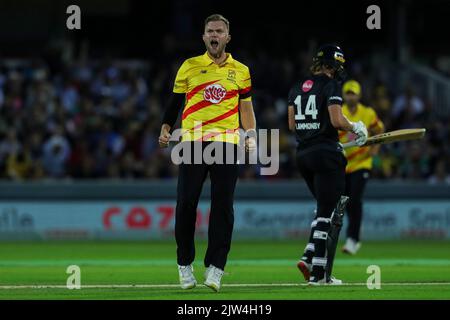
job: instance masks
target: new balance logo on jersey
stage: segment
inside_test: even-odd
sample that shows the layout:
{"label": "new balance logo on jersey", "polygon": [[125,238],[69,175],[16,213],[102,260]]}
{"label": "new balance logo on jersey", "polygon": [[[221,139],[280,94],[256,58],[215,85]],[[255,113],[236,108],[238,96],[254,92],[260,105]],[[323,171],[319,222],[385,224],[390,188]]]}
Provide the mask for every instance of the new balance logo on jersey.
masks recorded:
{"label": "new balance logo on jersey", "polygon": [[303,83],[302,88],[303,92],[307,92],[311,90],[314,83],[312,80],[308,80]]}

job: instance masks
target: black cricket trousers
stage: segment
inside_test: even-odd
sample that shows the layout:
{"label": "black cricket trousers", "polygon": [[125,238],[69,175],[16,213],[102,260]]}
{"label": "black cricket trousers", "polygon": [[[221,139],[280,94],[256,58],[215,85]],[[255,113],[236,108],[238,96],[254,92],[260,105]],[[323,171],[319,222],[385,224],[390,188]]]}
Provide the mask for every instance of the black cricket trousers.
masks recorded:
{"label": "black cricket trousers", "polygon": [[[208,245],[204,261],[205,267],[214,266],[224,270],[231,243],[234,220],[233,197],[238,176],[237,151],[237,145],[219,142],[184,142],[191,150],[191,163],[180,163],[177,190],[177,199],[175,223],[175,235],[177,246],[177,264],[182,265],[190,265],[195,259],[195,246],[194,239],[197,208],[203,185],[209,172],[211,183],[211,205],[208,230]],[[198,164],[194,163],[194,144],[201,144],[202,151],[212,143],[223,148],[223,156],[230,152],[234,152],[234,163],[226,163],[224,158],[222,163],[207,164],[204,160]]]}
{"label": "black cricket trousers", "polygon": [[348,225],[346,234],[348,238],[351,238],[358,242],[360,241],[360,232],[362,220],[363,212],[363,206],[362,201],[364,194],[365,188],[370,175],[370,170],[366,169],[362,169],[346,174],[346,190],[345,194],[350,198],[348,202],[346,207],[348,215]]}
{"label": "black cricket trousers", "polygon": [[331,215],[336,206],[338,201],[345,191],[345,169],[347,161],[342,152],[336,151],[336,147],[326,145],[322,149],[320,145],[316,145],[305,150],[298,149],[297,154],[297,161],[298,167],[317,203],[317,208],[316,217],[311,225],[311,229],[308,246],[314,246],[306,250],[302,259],[309,263],[312,263],[312,269],[311,278],[323,279],[328,260],[326,245],[329,230],[331,226]]}

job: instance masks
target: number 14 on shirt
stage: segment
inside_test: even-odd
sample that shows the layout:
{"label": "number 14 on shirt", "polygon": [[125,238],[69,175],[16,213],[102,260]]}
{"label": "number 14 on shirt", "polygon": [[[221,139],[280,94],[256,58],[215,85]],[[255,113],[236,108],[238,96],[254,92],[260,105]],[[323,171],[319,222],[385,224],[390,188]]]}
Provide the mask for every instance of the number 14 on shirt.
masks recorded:
{"label": "number 14 on shirt", "polygon": [[309,95],[309,97],[307,101],[305,111],[303,115],[302,110],[301,101],[301,97],[299,94],[294,101],[296,108],[297,111],[295,115],[295,120],[305,120],[305,115],[310,115],[314,120],[318,118],[317,117],[318,112],[316,106],[316,95]]}

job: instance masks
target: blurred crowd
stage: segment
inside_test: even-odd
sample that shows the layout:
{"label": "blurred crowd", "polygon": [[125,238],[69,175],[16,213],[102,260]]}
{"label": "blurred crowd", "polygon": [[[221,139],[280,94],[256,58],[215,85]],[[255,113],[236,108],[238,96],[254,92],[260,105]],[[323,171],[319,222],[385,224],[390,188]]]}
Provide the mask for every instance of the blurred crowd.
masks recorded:
{"label": "blurred crowd", "polygon": [[[50,67],[42,60],[4,63],[0,70],[0,178],[16,180],[65,179],[168,179],[176,177],[178,168],[170,162],[170,149],[161,149],[157,146],[162,114],[172,88],[173,78],[180,62],[120,61],[88,61],[71,63],[55,69]],[[362,102],[373,107],[385,124],[387,130],[416,127],[427,127],[426,139],[418,141],[398,143],[383,146],[374,160],[373,176],[380,179],[425,180],[431,183],[450,182],[449,170],[450,148],[449,117],[435,117],[428,102],[408,87],[403,92],[393,92],[385,81],[371,78],[367,72],[356,66],[351,71],[352,77],[361,82],[363,89]],[[294,59],[284,58],[274,59],[263,54],[251,58],[243,53],[234,57],[250,66],[252,74],[254,107],[259,128],[280,129],[280,170],[276,176],[259,176],[258,166],[241,166],[241,179],[281,179],[300,178],[295,162],[295,137],[287,130],[287,92],[299,75],[306,72],[310,58],[305,52]]]}

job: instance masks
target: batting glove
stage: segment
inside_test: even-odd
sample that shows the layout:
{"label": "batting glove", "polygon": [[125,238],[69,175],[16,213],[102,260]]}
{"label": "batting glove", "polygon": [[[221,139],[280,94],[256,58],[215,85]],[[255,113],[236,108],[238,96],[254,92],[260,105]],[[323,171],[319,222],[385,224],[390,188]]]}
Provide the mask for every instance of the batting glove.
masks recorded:
{"label": "batting glove", "polygon": [[357,135],[357,138],[355,140],[358,146],[361,146],[365,144],[367,140],[368,136],[368,132],[366,127],[362,121],[360,121],[353,123],[353,125],[352,132]]}

